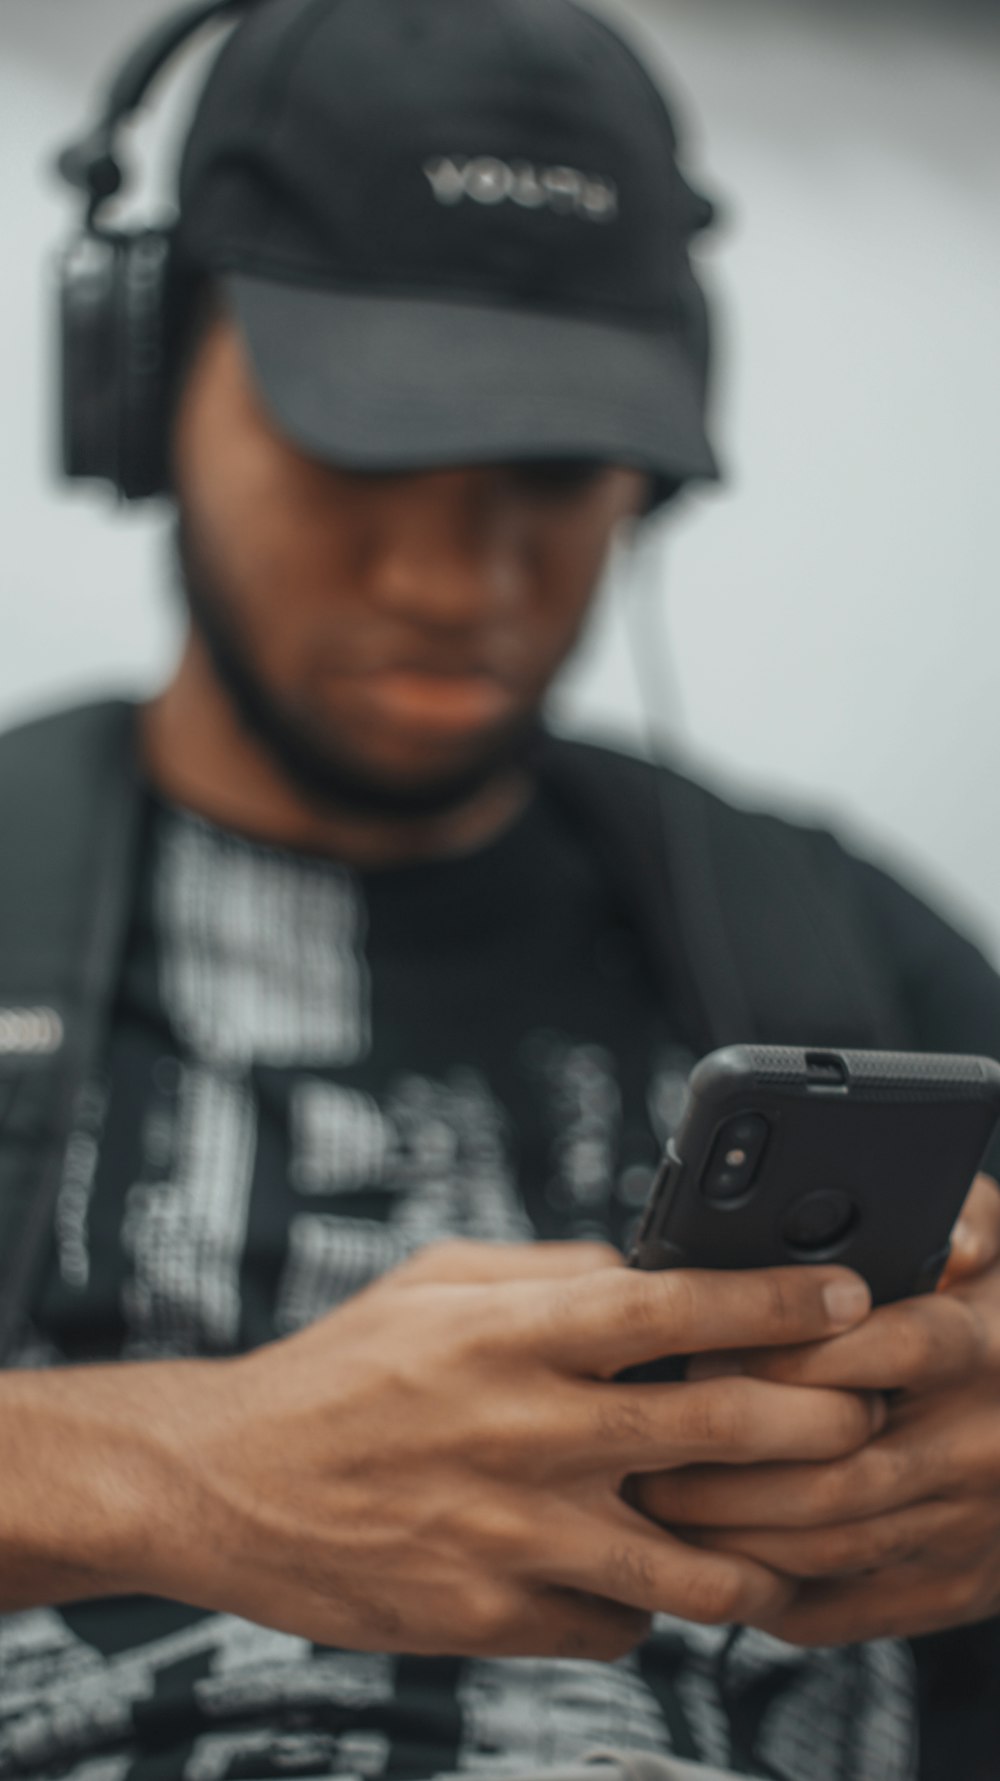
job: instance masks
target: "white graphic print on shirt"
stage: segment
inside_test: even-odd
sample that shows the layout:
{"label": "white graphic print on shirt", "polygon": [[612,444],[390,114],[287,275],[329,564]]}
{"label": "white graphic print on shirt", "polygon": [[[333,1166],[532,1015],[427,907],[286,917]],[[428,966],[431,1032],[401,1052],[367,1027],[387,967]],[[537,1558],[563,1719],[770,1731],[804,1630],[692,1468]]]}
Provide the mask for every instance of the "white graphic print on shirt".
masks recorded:
{"label": "white graphic print on shirt", "polygon": [[132,1267],[123,1290],[123,1306],[131,1333],[124,1350],[127,1358],[231,1351],[237,1340],[240,1314],[240,1277],[252,1179],[256,1123],[254,1103],[244,1082],[207,1069],[183,1068],[177,1071],[171,1122],[163,1101],[154,1102],[147,1120],[147,1160],[161,1165],[156,1178],[150,1173],[128,1190],[121,1242]]}
{"label": "white graphic print on shirt", "polygon": [[654,1698],[639,1675],[634,1657],[606,1666],[568,1660],[484,1660],[468,1663],[457,1693],[463,1710],[463,1737],[458,1764],[461,1771],[514,1774],[525,1769],[523,1726],[532,1725],[533,1765],[554,1765],[578,1761],[581,1748],[607,1748],[621,1742],[624,1730],[629,1750],[664,1752],[664,1721]]}
{"label": "white graphic print on shirt", "polygon": [[161,852],[159,903],[163,942],[162,989],[177,1032],[197,1054],[220,1066],[346,1064],[365,1054],[370,1041],[369,987],[364,951],[364,910],[352,876],[326,863],[301,860],[251,847],[190,817],[168,829]]}
{"label": "white graphic print on shirt", "polygon": [[[308,1641],[225,1616],[206,1616],[180,1631],[107,1659],[72,1634],[56,1610],[39,1610],[0,1620],[0,1675],[4,1684],[0,1725],[0,1774],[31,1773],[57,1760],[68,1743],[97,1745],[118,1740],[128,1732],[136,1705],[151,1700],[170,1668],[201,1657],[210,1673],[194,1686],[199,1703],[208,1718],[270,1710],[279,1726],[283,1715],[316,1706],[366,1707],[392,1698],[393,1662],[376,1654],[328,1653],[315,1656]],[[234,1757],[249,1754],[261,1757],[264,1773],[295,1772],[291,1747],[302,1753],[317,1740],[313,1731],[300,1734],[270,1727],[204,1733],[195,1744],[184,1771],[185,1781],[221,1781]],[[73,1770],[73,1781],[102,1772],[124,1774],[133,1758],[90,1758]],[[342,1738],[322,1733],[331,1773],[340,1766]],[[369,1756],[381,1751],[380,1766],[363,1772],[381,1774],[385,1740],[368,1741]]]}

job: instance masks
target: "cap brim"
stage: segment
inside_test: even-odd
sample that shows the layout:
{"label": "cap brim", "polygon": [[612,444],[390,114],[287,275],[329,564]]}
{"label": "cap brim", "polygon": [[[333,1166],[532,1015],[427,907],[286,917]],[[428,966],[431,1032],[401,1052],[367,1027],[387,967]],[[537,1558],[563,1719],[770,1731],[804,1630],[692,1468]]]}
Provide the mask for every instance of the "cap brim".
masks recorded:
{"label": "cap brim", "polygon": [[346,468],[401,471],[542,457],[581,457],[630,465],[670,479],[716,478],[717,466],[703,426],[697,376],[679,343],[668,335],[538,312],[407,296],[361,295],[290,285],[234,273],[225,282],[265,404],[283,432],[309,453]]}

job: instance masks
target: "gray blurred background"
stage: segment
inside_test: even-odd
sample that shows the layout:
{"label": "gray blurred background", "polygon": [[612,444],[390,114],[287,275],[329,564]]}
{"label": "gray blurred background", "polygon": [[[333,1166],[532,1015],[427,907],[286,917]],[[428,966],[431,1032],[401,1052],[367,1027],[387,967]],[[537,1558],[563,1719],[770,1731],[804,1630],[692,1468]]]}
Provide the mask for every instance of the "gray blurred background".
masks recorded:
{"label": "gray blurred background", "polygon": [[[627,642],[630,622],[645,653],[652,626],[659,640],[650,706],[659,733],[687,762],[740,797],[817,813],[928,892],[1000,958],[1000,346],[1000,7],[951,0],[609,0],[605,7],[649,47],[680,109],[690,173],[722,199],[727,221],[702,256],[723,320],[716,435],[730,477],[724,492],[695,499],[614,567],[586,656],[559,688],[558,722],[645,745],[650,741]],[[57,487],[48,431],[51,258],[77,216],[48,171],[52,148],[89,116],[97,82],[143,26],[167,10],[162,0],[0,0],[0,318],[0,508],[4,620],[0,667],[0,721],[105,687],[150,688],[164,676],[177,641],[162,512],[119,512],[102,496]],[[138,214],[154,210],[190,96],[206,64],[204,46],[135,135]]]}

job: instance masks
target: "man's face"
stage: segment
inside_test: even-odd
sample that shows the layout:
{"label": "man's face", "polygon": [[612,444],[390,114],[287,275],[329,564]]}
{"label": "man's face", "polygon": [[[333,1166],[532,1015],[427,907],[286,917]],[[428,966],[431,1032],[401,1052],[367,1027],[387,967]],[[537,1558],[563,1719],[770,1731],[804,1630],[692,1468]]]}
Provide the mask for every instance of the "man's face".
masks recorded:
{"label": "man's face", "polygon": [[402,814],[449,807],[520,757],[549,683],[579,635],[616,526],[641,508],[647,483],[641,473],[622,468],[476,466],[405,475],[361,474],[334,469],[305,455],[279,433],[260,405],[236,325],[224,316],[211,324],[197,355],[179,407],[174,448],[184,573],[192,615],[220,676],[247,721],[294,781],[315,798]]}

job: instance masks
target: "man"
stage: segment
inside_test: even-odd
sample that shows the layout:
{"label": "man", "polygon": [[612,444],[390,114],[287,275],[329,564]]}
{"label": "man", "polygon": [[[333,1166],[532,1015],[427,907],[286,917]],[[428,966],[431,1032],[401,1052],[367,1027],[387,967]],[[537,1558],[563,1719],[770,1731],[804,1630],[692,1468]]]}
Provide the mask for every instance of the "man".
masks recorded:
{"label": "man", "polygon": [[[549,682],[577,638],[614,533],[713,463],[704,433],[701,316],[685,248],[702,212],[678,173],[664,105],[624,45],[569,1],[263,0],[224,49],[187,141],[176,252],[186,320],[168,444],[190,634],[176,675],[149,706],[72,712],[8,738],[0,761],[5,1112],[1,1208],[11,1366],[0,1384],[0,1775],[132,1779],[556,1771],[603,1747],[762,1775],[889,1780],[914,1774],[910,1636],[988,1619],[1000,1605],[1000,1220],[994,1187],[978,1184],[946,1291],[873,1315],[863,1284],[836,1266],[719,1276],[630,1274],[619,1265],[693,1055],[726,1037],[1000,1049],[1000,984],[976,953],[900,889],[820,835],[732,811],[671,775],[543,738],[537,716]],[[627,1385],[617,1373],[665,1353],[707,1356],[683,1384]]]}

